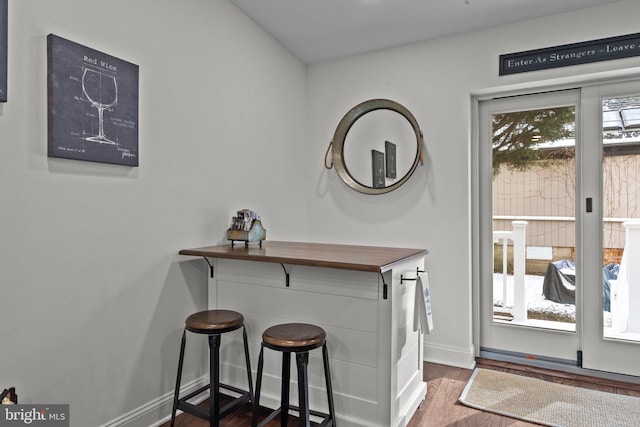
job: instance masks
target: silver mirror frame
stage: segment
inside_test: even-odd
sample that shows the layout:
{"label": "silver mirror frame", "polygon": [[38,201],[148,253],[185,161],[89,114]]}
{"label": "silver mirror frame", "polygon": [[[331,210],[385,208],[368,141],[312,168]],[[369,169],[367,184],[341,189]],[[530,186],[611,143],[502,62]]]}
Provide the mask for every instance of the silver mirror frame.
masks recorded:
{"label": "silver mirror frame", "polygon": [[[423,139],[422,133],[416,120],[410,111],[400,104],[394,101],[386,99],[372,99],[363,102],[357,105],[347,112],[337,126],[332,142],[332,162],[336,169],[337,174],[349,187],[361,193],[373,195],[387,193],[398,188],[408,180],[417,168],[418,162],[423,163],[423,157],[422,153]],[[374,188],[363,184],[354,178],[344,161],[344,146],[346,137],[349,131],[356,121],[364,115],[373,111],[382,109],[391,110],[401,115],[409,122],[413,129],[416,136],[416,154],[413,162],[407,173],[397,181],[390,185],[382,188]]]}

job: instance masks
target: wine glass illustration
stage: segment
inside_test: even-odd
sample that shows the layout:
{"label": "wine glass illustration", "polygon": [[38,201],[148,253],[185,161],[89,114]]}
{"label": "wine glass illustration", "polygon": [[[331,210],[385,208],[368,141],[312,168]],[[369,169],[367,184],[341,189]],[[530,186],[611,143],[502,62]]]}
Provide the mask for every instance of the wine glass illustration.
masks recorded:
{"label": "wine glass illustration", "polygon": [[114,106],[117,102],[117,83],[115,77],[89,68],[85,68],[82,77],[82,88],[83,92],[86,97],[98,111],[99,130],[98,135],[87,137],[84,140],[95,142],[102,144],[108,144],[115,145],[116,143],[105,136],[103,123],[104,121],[104,110]]}
{"label": "wine glass illustration", "polygon": [[384,187],[384,177],[383,179],[384,171],[384,160],[381,156],[376,159],[377,179],[378,183],[377,181],[376,187]]}

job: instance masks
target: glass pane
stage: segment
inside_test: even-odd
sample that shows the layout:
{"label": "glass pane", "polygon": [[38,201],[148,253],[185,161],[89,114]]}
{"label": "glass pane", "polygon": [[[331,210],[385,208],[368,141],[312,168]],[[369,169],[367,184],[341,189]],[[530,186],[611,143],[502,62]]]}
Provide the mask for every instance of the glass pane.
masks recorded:
{"label": "glass pane", "polygon": [[[640,265],[629,260],[640,260],[640,96],[605,98],[602,105],[603,117],[603,134],[602,138],[603,160],[603,314],[604,336],[610,338],[636,341],[640,341],[640,296]],[[614,127],[605,122],[606,117],[619,116],[619,125]]]}
{"label": "glass pane", "polygon": [[492,115],[493,137],[493,180],[492,185],[494,260],[493,300],[494,322],[569,331],[575,330],[575,106],[562,107],[497,114]]}

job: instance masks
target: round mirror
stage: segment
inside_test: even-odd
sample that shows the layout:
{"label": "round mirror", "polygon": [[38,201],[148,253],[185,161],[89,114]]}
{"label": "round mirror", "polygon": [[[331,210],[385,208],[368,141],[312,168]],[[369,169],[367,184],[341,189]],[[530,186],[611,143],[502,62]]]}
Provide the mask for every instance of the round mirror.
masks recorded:
{"label": "round mirror", "polygon": [[361,103],[352,108],[342,119],[338,125],[331,145],[333,165],[341,179],[351,188],[364,194],[382,194],[394,190],[406,182],[416,169],[418,162],[422,162],[422,133],[413,115],[403,106],[393,101],[385,99],[373,99]]}

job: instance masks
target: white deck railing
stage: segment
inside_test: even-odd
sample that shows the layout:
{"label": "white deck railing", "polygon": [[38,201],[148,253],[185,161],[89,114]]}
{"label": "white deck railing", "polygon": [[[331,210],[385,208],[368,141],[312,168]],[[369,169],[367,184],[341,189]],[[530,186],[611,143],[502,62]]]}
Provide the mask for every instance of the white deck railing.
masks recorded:
{"label": "white deck railing", "polygon": [[525,277],[525,265],[526,227],[528,223],[525,221],[512,221],[512,230],[508,231],[493,231],[493,239],[494,243],[498,243],[502,240],[503,278],[503,308],[507,309],[507,280],[508,242],[510,239],[513,243],[513,265],[514,287],[514,298],[512,308],[510,311],[516,322],[523,322],[527,320],[526,292],[524,287]]}
{"label": "white deck railing", "polygon": [[636,221],[624,222],[626,233],[624,250],[617,280],[611,280],[611,306],[612,324],[613,328],[619,330],[627,332],[640,332],[640,312],[637,307],[640,307],[640,263],[637,261],[640,260],[640,221]]}

